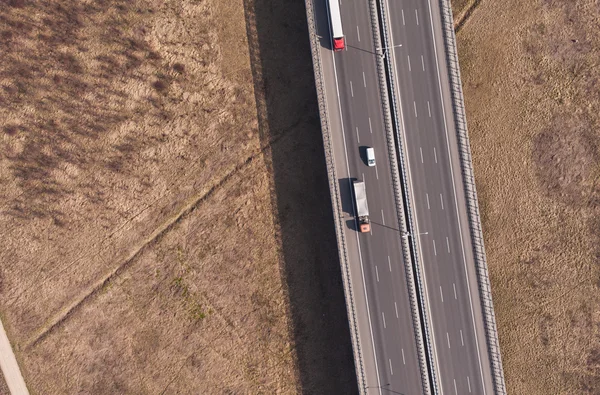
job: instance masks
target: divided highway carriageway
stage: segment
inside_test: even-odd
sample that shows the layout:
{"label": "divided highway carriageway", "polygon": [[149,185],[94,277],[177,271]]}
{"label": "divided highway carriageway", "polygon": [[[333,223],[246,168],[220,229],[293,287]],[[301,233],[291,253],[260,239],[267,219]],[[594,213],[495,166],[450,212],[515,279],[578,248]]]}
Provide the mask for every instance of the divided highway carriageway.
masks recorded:
{"label": "divided highway carriageway", "polygon": [[[491,298],[482,301],[480,284],[487,281],[484,254],[477,254],[473,242],[473,223],[480,220],[469,208],[474,195],[466,194],[464,171],[471,157],[461,152],[462,141],[457,129],[456,98],[447,58],[448,34],[444,36],[444,20],[448,24],[448,14],[443,14],[447,0],[346,0],[338,1],[343,37],[340,42],[339,21],[333,21],[336,27],[335,52],[331,36],[331,0],[306,0],[312,51],[335,220],[360,393],[377,394],[505,394],[492,310],[483,308],[491,303]],[[353,194],[353,181],[365,181],[371,232],[359,233]],[[367,166],[366,148],[374,148],[376,166]]]}

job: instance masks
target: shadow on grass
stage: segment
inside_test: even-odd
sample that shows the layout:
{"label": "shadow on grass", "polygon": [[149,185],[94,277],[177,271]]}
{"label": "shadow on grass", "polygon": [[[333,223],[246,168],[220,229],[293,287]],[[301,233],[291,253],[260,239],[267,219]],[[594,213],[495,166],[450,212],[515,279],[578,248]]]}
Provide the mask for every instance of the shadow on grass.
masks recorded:
{"label": "shadow on grass", "polygon": [[270,158],[265,161],[274,176],[273,204],[277,211],[284,262],[282,276],[287,288],[292,317],[292,332],[296,346],[300,378],[301,392],[308,394],[357,394],[357,386],[331,206],[312,65],[304,0],[278,2],[263,0],[244,0],[251,61],[262,144],[267,145],[274,141]]}

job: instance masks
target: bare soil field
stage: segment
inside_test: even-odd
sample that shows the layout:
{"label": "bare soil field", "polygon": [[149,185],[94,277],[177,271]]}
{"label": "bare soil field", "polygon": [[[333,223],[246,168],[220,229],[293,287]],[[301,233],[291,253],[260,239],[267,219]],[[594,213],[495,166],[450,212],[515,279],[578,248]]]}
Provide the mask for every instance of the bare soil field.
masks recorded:
{"label": "bare soil field", "polygon": [[[600,394],[600,183],[600,155],[598,143],[600,136],[600,36],[599,31],[600,5],[594,0],[557,1],[553,0],[497,1],[479,1],[467,21],[461,26],[457,35],[470,136],[486,241],[486,245],[507,386],[510,394]],[[455,5],[454,13],[457,18],[465,10]]]}
{"label": "bare soil field", "polygon": [[31,391],[35,394],[93,393],[98,394],[133,393],[196,394],[353,393],[356,385],[327,184],[303,2],[281,5],[266,1],[194,0],[33,1],[7,0],[0,9],[0,203],[0,262],[0,313]]}

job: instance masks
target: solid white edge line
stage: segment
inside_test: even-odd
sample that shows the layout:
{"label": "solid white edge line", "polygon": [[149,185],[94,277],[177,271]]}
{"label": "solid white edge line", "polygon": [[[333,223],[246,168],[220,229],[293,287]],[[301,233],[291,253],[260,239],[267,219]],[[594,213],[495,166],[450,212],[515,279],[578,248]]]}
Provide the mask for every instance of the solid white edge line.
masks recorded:
{"label": "solid white edge line", "polygon": [[[443,101],[443,95],[437,50],[437,46],[435,40],[435,34],[431,6],[431,0],[427,0],[429,9],[432,35],[432,39],[434,46],[437,73],[438,75],[438,84],[443,115],[444,127],[446,136],[448,153],[454,193],[454,199],[458,219],[460,217],[456,196],[456,190],[454,174],[451,161],[451,156],[446,117]],[[470,287],[465,253],[464,248],[464,243],[462,235],[462,230],[461,221],[457,220],[459,227],[459,231],[465,271],[465,276],[469,293],[469,297],[472,320],[476,343],[478,360],[483,391],[483,395],[486,395],[485,381],[483,371],[476,325],[473,310],[473,305]]]}
{"label": "solid white edge line", "polygon": [[[396,82],[396,88],[398,96],[399,105],[402,128],[402,133],[404,136],[404,141],[406,141],[406,132],[403,113],[401,96],[399,89],[399,83],[397,73],[394,73],[394,78]],[[430,325],[430,329],[432,337],[432,341],[433,355],[435,363],[436,371],[440,371],[438,355],[437,354],[437,345],[435,339],[435,331],[432,324]],[[418,221],[416,219],[417,215],[415,210],[414,212],[416,232],[417,234],[415,238],[422,258],[423,257],[423,253]],[[423,278],[423,282],[426,302],[428,311],[432,312],[429,300],[427,281],[424,266],[422,272]],[[397,70],[397,63],[395,55],[395,51],[392,51],[392,60],[394,64],[394,69]],[[412,177],[410,169],[410,166],[407,166],[407,170],[410,183],[412,186]],[[438,378],[438,386],[439,384],[441,394],[443,394],[443,383]],[[405,152],[406,161],[410,164],[408,149]],[[414,192],[412,188],[410,188],[410,192],[413,202],[415,202]],[[394,44],[393,33],[390,36],[392,47]],[[389,7],[386,0],[386,6],[388,9],[388,16],[389,14]]]}
{"label": "solid white edge line", "polygon": [[[359,255],[359,259],[361,268],[362,279],[366,305],[372,345],[378,386],[380,395],[382,394],[380,376],[378,368],[377,358],[373,333],[372,323],[371,319],[364,273],[364,267],[360,245],[360,240],[357,232],[355,232]],[[347,148],[341,105],[341,101],[339,93],[339,86],[335,58],[333,52],[331,52],[333,62],[337,96],[338,98],[338,106],[341,126],[346,157],[346,165],[349,178],[350,176],[350,170],[349,166]],[[356,229],[358,229],[358,223],[354,206],[352,208]],[[364,173],[363,175],[363,181],[364,179]],[[351,195],[353,196],[351,190]]]}

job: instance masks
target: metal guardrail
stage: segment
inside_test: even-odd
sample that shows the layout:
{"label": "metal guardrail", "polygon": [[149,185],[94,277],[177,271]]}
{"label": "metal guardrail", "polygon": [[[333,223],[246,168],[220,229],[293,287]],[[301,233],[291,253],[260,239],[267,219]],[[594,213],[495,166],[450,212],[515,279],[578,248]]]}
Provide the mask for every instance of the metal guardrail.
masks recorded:
{"label": "metal guardrail", "polygon": [[442,11],[442,19],[444,34],[445,51],[452,94],[453,109],[458,138],[461,167],[468,211],[470,232],[474,250],[475,262],[477,273],[479,289],[482,304],[487,342],[491,360],[495,394],[502,395],[506,394],[506,389],[503,371],[492,299],[492,293],[490,285],[478,204],[469,140],[468,136],[462,89],[451,5],[450,0],[439,0]]}
{"label": "metal guardrail", "polygon": [[350,271],[348,263],[348,255],[346,247],[345,233],[343,219],[341,215],[342,211],[341,196],[338,183],[333,156],[333,147],[331,141],[331,131],[329,127],[329,122],[322,68],[319,39],[317,34],[313,0],[305,0],[311,51],[320,116],[322,133],[332,205],[339,254],[347,308],[355,365],[360,395],[364,394],[366,386],[365,373],[358,334],[357,316],[354,301],[353,291],[350,280]]}
{"label": "metal guardrail", "polygon": [[[403,190],[407,193],[405,162],[402,150],[397,150],[393,132],[399,133],[392,122],[392,115],[396,125],[398,125],[397,110],[394,87],[389,68],[391,67],[384,55],[384,48],[390,48],[385,18],[384,9],[378,0],[369,0],[375,49],[380,47],[382,52],[378,56],[376,62],[377,66],[384,121],[388,143],[388,152],[390,159],[395,202],[398,215],[400,229],[403,235],[412,234],[412,218],[410,210],[406,210],[404,206],[410,207],[408,197],[403,195]],[[407,281],[416,342],[424,394],[431,394],[430,374],[425,354],[426,350],[431,358],[431,351],[427,318],[419,308],[419,302],[424,306],[421,280],[418,265],[412,265],[412,258],[417,256],[413,238],[401,237],[400,239],[403,250],[403,255],[408,262],[404,265]],[[400,166],[402,177],[399,172],[398,163]],[[419,288],[414,288],[417,283]],[[417,271],[417,277],[413,271]],[[421,324],[425,327],[424,332]],[[402,183],[404,189],[400,188]],[[390,109],[390,100],[392,104]],[[435,383],[435,374],[433,378]]]}

